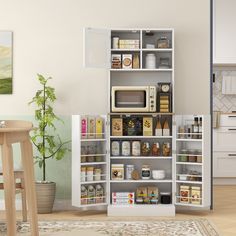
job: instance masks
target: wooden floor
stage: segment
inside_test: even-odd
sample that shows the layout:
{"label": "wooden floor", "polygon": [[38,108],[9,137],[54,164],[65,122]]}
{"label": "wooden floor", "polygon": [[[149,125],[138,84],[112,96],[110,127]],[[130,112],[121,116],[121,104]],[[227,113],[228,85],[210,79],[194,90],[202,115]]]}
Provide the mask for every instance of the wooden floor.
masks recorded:
{"label": "wooden floor", "polygon": [[[214,188],[214,211],[200,212],[193,211],[191,212],[180,212],[176,214],[176,219],[197,218],[201,217],[202,218],[206,218],[212,222],[216,227],[221,234],[219,235],[230,236],[236,236],[236,186],[218,186]],[[113,220],[147,220],[160,219],[160,218],[148,217],[144,218],[138,217],[125,217],[127,218],[121,217],[107,217],[105,212],[95,211],[97,212],[91,211],[84,212],[76,211],[65,211],[61,212],[54,212],[53,214],[39,215],[39,220],[78,220],[82,218],[84,219],[97,220],[102,220],[106,219]],[[0,220],[4,220],[4,212],[0,212]],[[18,218],[20,215],[18,212]]]}

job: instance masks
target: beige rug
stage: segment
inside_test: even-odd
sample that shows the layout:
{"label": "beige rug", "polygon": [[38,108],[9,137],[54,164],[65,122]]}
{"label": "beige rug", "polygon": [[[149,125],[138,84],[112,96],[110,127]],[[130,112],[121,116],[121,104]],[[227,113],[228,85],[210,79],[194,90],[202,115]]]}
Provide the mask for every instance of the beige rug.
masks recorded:
{"label": "beige rug", "polygon": [[[193,220],[171,220],[149,221],[86,221],[51,221],[39,222],[40,236],[80,236],[220,236],[209,221],[205,219],[195,219]],[[18,235],[23,236],[29,236],[29,223],[18,223]],[[2,223],[0,226],[0,235],[6,235],[6,226]]]}

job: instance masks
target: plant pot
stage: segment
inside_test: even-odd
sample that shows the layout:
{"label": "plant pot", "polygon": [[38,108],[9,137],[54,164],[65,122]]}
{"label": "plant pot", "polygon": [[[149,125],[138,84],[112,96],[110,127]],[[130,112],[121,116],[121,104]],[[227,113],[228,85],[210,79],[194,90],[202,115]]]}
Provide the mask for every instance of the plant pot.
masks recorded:
{"label": "plant pot", "polygon": [[55,198],[56,187],[56,183],[52,182],[40,183],[42,182],[36,182],[36,187],[37,205],[38,213],[41,214],[53,213],[52,212],[53,206]]}

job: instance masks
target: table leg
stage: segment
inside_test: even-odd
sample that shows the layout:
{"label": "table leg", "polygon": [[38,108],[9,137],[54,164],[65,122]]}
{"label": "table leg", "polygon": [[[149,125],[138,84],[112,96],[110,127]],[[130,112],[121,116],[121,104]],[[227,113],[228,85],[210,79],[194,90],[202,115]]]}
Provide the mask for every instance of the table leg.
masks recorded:
{"label": "table leg", "polygon": [[15,198],[15,185],[14,170],[13,161],[12,150],[12,146],[5,143],[2,146],[2,158],[3,178],[4,187],[5,203],[5,207],[7,226],[7,235],[10,236],[15,236],[16,234],[16,219]]}
{"label": "table leg", "polygon": [[32,149],[32,145],[30,141],[25,141],[21,143],[21,147],[22,155],[21,155],[24,172],[25,184],[26,193],[26,197],[28,205],[28,211],[30,216],[31,230],[31,235],[33,236],[37,236],[39,235],[38,230],[38,220],[37,213],[36,194],[35,185],[34,170],[33,153]]}

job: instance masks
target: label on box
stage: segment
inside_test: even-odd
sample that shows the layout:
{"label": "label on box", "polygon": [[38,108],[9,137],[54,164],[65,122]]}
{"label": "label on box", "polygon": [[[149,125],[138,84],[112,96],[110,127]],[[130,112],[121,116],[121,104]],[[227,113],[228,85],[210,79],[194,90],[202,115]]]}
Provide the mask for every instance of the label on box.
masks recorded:
{"label": "label on box", "polygon": [[132,54],[123,54],[122,59],[122,68],[127,69],[133,68],[132,67]]}
{"label": "label on box", "polygon": [[122,118],[112,118],[112,136],[122,136],[123,134],[123,123]]}
{"label": "label on box", "polygon": [[152,136],[153,130],[153,121],[152,117],[143,117],[143,136]]}
{"label": "label on box", "polygon": [[81,117],[81,138],[83,139],[87,138],[87,117]]}
{"label": "label on box", "polygon": [[128,198],[112,198],[112,204],[115,205],[133,205],[134,203],[134,199]]}
{"label": "label on box", "polygon": [[134,192],[112,192],[112,198],[134,198],[135,194],[134,196]]}
{"label": "label on box", "polygon": [[96,138],[103,138],[103,118],[101,117],[97,117],[96,120]]}

